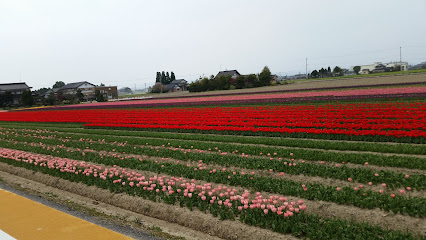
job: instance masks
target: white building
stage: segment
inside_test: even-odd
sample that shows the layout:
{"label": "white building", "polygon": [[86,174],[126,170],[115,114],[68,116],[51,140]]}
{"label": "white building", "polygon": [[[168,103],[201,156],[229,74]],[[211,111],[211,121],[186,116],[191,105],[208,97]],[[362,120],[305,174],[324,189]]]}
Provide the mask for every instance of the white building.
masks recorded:
{"label": "white building", "polygon": [[394,68],[399,66],[401,67],[400,71],[407,71],[408,69],[408,62],[389,62],[391,63],[386,63],[385,66],[390,68]]}
{"label": "white building", "polygon": [[[401,68],[401,71],[407,71],[408,69],[408,63],[406,62],[392,62],[383,64],[382,62],[375,62],[375,63],[368,65],[361,65],[360,71],[359,74],[367,74],[371,72],[377,68],[378,66],[382,66],[383,65],[387,68],[392,69],[398,66],[402,67]],[[353,72],[353,68],[356,66],[353,66],[350,68]]]}

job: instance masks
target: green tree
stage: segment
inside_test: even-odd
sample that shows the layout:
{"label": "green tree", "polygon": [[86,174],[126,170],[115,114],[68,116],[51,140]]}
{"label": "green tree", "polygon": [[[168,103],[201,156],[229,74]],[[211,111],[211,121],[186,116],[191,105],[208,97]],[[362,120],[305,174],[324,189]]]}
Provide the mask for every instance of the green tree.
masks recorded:
{"label": "green tree", "polygon": [[171,82],[169,72],[166,72],[166,80],[164,84],[166,85],[170,83]]}
{"label": "green tree", "polygon": [[261,86],[266,86],[270,85],[271,79],[271,73],[270,69],[266,66],[265,66],[262,71],[259,75],[259,81]]}
{"label": "green tree", "polygon": [[154,85],[151,90],[152,93],[158,93],[167,92],[167,88],[164,84],[158,83]]}
{"label": "green tree", "polygon": [[330,72],[331,74],[331,69],[329,65],[327,70],[329,74]]}
{"label": "green tree", "polygon": [[215,89],[211,89],[214,90],[228,90],[230,89],[230,85],[232,77],[231,75],[222,75],[215,79]]}
{"label": "green tree", "polygon": [[82,102],[84,100],[84,96],[81,91],[81,89],[78,89],[76,94],[75,95],[76,100],[80,102]]}
{"label": "green tree", "polygon": [[343,74],[343,70],[338,66],[336,66],[333,70],[333,76],[342,76]]}
{"label": "green tree", "polygon": [[103,94],[99,91],[101,90],[96,90],[95,93],[95,97],[97,102],[105,102],[105,100]]}
{"label": "green tree", "polygon": [[161,80],[161,72],[157,72],[156,75],[156,82],[160,82]]}
{"label": "green tree", "polygon": [[319,72],[317,70],[313,70],[315,71],[312,71],[311,76],[313,78],[318,78],[319,76]]}
{"label": "green tree", "polygon": [[173,81],[177,79],[176,78],[174,73],[172,70],[170,78],[172,82]]}
{"label": "green tree", "polygon": [[47,91],[51,90],[48,88],[41,88],[35,91],[34,92],[40,95],[45,95]]}
{"label": "green tree", "polygon": [[13,96],[11,92],[4,92],[6,93],[1,93],[0,96],[0,107],[3,107],[8,105],[12,103],[13,103]]}
{"label": "green tree", "polygon": [[248,88],[258,87],[260,85],[259,82],[258,78],[256,74],[248,74],[250,75],[246,76],[245,83],[245,87]]}
{"label": "green tree", "polygon": [[354,72],[358,75],[361,69],[361,66],[355,66],[353,69]]}
{"label": "green tree", "polygon": [[49,105],[54,105],[56,101],[55,93],[52,91],[49,93],[48,99],[47,97],[46,103]]}
{"label": "green tree", "polygon": [[30,90],[24,90],[22,93],[21,97],[21,101],[24,106],[32,106],[34,104],[34,100],[32,94]]}
{"label": "green tree", "polygon": [[65,84],[63,81],[56,81],[56,82],[53,86],[53,88],[60,88],[66,85]]}
{"label": "green tree", "polygon": [[101,83],[100,86],[105,86],[105,84]]}
{"label": "green tree", "polygon": [[235,84],[235,88],[237,89],[241,89],[246,87],[245,84],[245,76],[241,75],[237,77]]}
{"label": "green tree", "polygon": [[64,99],[64,95],[62,91],[60,89],[58,92],[57,90],[56,97],[58,102],[61,103]]}
{"label": "green tree", "polygon": [[160,81],[161,84],[165,84],[166,80],[166,76],[164,71],[162,71]]}

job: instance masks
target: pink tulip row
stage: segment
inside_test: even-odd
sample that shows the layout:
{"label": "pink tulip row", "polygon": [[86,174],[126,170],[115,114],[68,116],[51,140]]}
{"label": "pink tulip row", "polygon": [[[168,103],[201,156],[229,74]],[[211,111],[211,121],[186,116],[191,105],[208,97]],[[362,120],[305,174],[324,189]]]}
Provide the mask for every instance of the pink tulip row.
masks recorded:
{"label": "pink tulip row", "polygon": [[[140,162],[147,158],[147,156],[135,155],[129,155],[124,152],[120,153],[116,152],[116,149],[112,149],[113,152],[109,152],[103,151],[98,153],[101,158],[106,157],[112,157],[117,158],[121,160],[133,158],[138,159]],[[41,144],[30,143],[31,146],[43,146],[43,149],[51,150],[53,152],[58,150],[56,149],[63,149],[68,152],[72,152],[77,151],[82,153],[82,155],[85,155],[85,152],[91,152],[96,153],[96,151],[92,150],[87,147],[83,150],[78,148],[74,150],[66,147],[62,145],[52,146],[54,147]],[[201,153],[205,152],[203,150],[194,149],[191,145],[191,149],[182,148],[181,146],[175,147],[168,145],[166,148],[166,145],[151,147],[153,146],[146,146],[149,144],[147,141],[145,146],[144,145],[139,146],[140,148],[149,147],[152,149],[157,149],[165,148],[176,151],[179,150],[185,153],[195,151]],[[200,170],[207,169],[207,165],[200,160],[199,159],[198,164],[186,164],[187,168],[188,167],[194,166],[194,171]],[[128,142],[119,142],[107,143],[104,139],[97,141],[101,144],[110,144],[118,146],[126,146]],[[292,166],[296,166],[297,162],[304,163],[305,161],[295,161],[293,158],[288,161],[283,162],[284,165]],[[272,158],[271,155],[276,156],[278,153],[267,153],[266,156],[270,157],[270,160],[275,160],[282,161],[282,158]],[[405,189],[401,189],[397,192],[403,195],[406,191],[410,191],[413,189],[411,187],[406,187]],[[97,142],[89,138],[85,139],[81,138],[77,141]],[[157,163],[160,161],[159,160],[167,162],[172,160],[168,158],[163,158],[154,161]],[[363,184],[353,187],[356,191],[364,188]],[[212,149],[223,154],[229,154],[226,152],[221,152],[221,150],[216,147]],[[250,173],[240,172],[239,174],[243,175],[248,174],[254,175],[257,174],[253,171]],[[209,171],[212,175],[217,172],[217,169],[213,169]],[[178,160],[174,163],[185,165],[185,163]],[[277,173],[280,178],[282,176],[286,173],[282,172]],[[380,188],[379,193],[383,194],[384,190]],[[234,154],[238,154],[238,150],[231,152]],[[242,153],[241,156],[248,157],[247,154]],[[371,186],[374,184],[370,181],[367,185]],[[340,191],[342,187],[337,187],[336,190]],[[348,182],[352,182],[352,178],[348,178]],[[274,169],[269,169],[269,172],[274,172]],[[226,171],[226,168],[222,168],[221,171]],[[335,164],[336,168],[340,166],[339,164]],[[377,177],[380,175],[376,172],[375,176]],[[384,187],[387,185],[383,182],[382,186]],[[409,178],[408,173],[404,178]],[[233,178],[231,174],[228,178],[229,179]],[[325,164],[322,160],[319,164]],[[233,175],[238,174],[234,170]],[[303,187],[305,191],[309,190],[305,187]],[[294,156],[290,152],[290,157]],[[364,165],[368,166],[368,161]],[[264,155],[261,151],[260,156]],[[68,141],[71,137],[67,137]],[[209,151],[213,151],[210,147]],[[391,196],[395,196],[392,192]],[[346,164],[343,161],[342,164]],[[136,149],[136,145],[134,148]]]}
{"label": "pink tulip row", "polygon": [[125,106],[149,104],[173,103],[200,102],[217,102],[239,100],[246,100],[269,99],[285,98],[310,97],[333,96],[339,97],[342,96],[363,96],[370,95],[393,94],[422,93],[426,92],[426,86],[416,86],[414,87],[406,87],[384,88],[361,89],[341,90],[317,91],[287,93],[263,94],[252,94],[232,96],[218,96],[208,97],[186,98],[160,99],[138,100],[134,101],[94,103],[90,104],[90,106],[104,106],[106,107],[110,105],[119,106]]}
{"label": "pink tulip row", "polygon": [[286,197],[276,195],[265,197],[258,191],[255,197],[251,197],[250,191],[246,190],[239,190],[221,185],[214,187],[212,183],[196,184],[194,179],[188,181],[182,178],[159,176],[147,177],[139,173],[119,167],[115,165],[111,168],[100,166],[82,161],[72,160],[71,159],[48,156],[4,148],[0,148],[0,157],[14,160],[39,166],[79,175],[90,176],[125,186],[141,188],[146,191],[162,192],[169,195],[182,193],[184,197],[192,198],[195,194],[204,201],[209,199],[208,203],[232,207],[234,202],[238,204],[238,210],[243,211],[243,209],[262,209],[265,214],[270,212],[286,217],[290,217],[306,209],[303,200],[288,202]]}
{"label": "pink tulip row", "polygon": [[[131,158],[135,158],[141,161],[147,158],[146,156],[136,155],[125,155],[125,151],[123,154],[115,152],[117,150],[113,148],[112,152],[102,152],[98,153],[101,158],[106,157],[104,156],[118,158],[122,160]],[[185,153],[195,151],[201,153],[205,152],[202,150],[194,149],[192,145],[190,149],[181,148],[181,146],[177,147],[170,146],[170,142],[167,147],[165,145],[152,147],[148,146],[152,149],[157,149],[165,148],[176,151],[177,150],[182,151]],[[200,170],[207,169],[207,166],[200,160],[198,164],[186,164],[187,167],[194,165],[194,171]],[[101,144],[109,144],[119,146],[126,146],[128,142],[118,142],[108,143],[103,140],[96,141]],[[55,147],[43,146],[44,149],[55,151],[57,147],[58,148],[62,148],[69,152],[74,152],[74,150],[67,149],[62,145],[58,145]],[[266,156],[270,157],[270,160],[275,160],[282,161],[282,158],[277,158],[275,159],[270,156],[276,156],[278,153],[267,153]],[[294,159],[288,162],[284,161],[283,164],[290,166],[296,166],[297,164]],[[81,151],[83,156],[86,152],[91,152],[96,153],[87,147],[83,150],[77,148],[76,151]],[[403,194],[407,191],[411,191],[413,189],[411,187],[407,187],[404,189],[400,189],[398,193]],[[89,138],[85,139],[81,138],[77,141],[84,141],[92,143],[97,142]],[[221,152],[221,150],[216,147],[212,149],[222,154],[229,154],[226,152]],[[359,187],[355,185],[354,189],[356,191],[364,188],[363,183]],[[161,161],[169,161],[169,158],[161,158]],[[282,176],[286,173],[280,172],[277,176]],[[380,188],[379,193],[383,194],[384,190]],[[238,150],[236,150],[231,153],[234,154],[238,154]],[[209,172],[214,173],[218,170],[214,169]],[[374,184],[370,181],[367,185],[371,186]],[[176,164],[185,164],[178,161],[176,161]],[[342,187],[337,187],[336,190],[340,191]],[[274,169],[269,169],[269,172],[274,172]],[[241,172],[240,175],[245,175],[245,172]],[[226,172],[226,167],[221,170]],[[348,180],[350,182],[353,180],[349,177]],[[261,156],[264,154],[262,152],[258,154]],[[241,156],[249,156],[242,153]],[[325,164],[322,160],[319,164]],[[67,140],[71,139],[71,137],[66,137]],[[335,164],[337,168],[341,165]],[[139,147],[143,148],[146,147],[142,145]],[[228,176],[228,178],[231,179],[232,175]],[[160,162],[157,159],[155,162],[156,163]],[[364,165],[368,166],[368,161]],[[233,175],[237,174],[234,170]],[[375,177],[379,176],[376,172]],[[307,191],[308,189],[304,187],[304,190]],[[290,157],[294,155],[291,152]],[[255,171],[250,173],[254,175]],[[212,151],[211,147],[208,151]],[[300,163],[304,163],[303,159]],[[406,178],[410,177],[406,174]],[[147,141],[146,145],[150,144]],[[31,145],[35,145],[32,142]],[[343,161],[342,164],[346,164]],[[134,148],[136,149],[136,145]]]}

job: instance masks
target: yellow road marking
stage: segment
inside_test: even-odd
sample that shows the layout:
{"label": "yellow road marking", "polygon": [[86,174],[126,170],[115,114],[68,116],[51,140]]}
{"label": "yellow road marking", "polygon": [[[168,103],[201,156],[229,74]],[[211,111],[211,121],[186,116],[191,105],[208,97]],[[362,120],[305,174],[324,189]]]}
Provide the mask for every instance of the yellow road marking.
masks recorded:
{"label": "yellow road marking", "polygon": [[63,240],[70,239],[74,240],[85,239],[112,239],[116,240],[133,239],[126,236],[105,228],[54,209],[15,194],[2,189],[0,189],[0,229],[14,238],[21,240],[31,239],[32,240],[50,240],[59,239]]}

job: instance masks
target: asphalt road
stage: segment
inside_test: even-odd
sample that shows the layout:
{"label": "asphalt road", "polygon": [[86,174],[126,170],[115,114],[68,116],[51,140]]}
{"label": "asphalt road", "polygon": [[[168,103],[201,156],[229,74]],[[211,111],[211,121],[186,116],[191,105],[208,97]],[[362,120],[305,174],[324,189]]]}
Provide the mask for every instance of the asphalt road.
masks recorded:
{"label": "asphalt road", "polygon": [[[68,221],[75,221],[74,225],[70,225],[76,228],[80,226],[80,229],[86,229],[90,228],[91,234],[106,234],[111,237],[118,233],[116,236],[124,235],[132,239],[155,240],[162,239],[143,232],[139,231],[126,226],[117,225],[112,223],[71,209],[67,207],[27,193],[15,189],[1,183],[0,184],[0,188],[11,193],[4,192],[3,190],[0,196],[0,202],[11,205],[15,202],[25,203],[30,208],[36,206],[37,211],[39,207],[45,209],[38,213],[36,211],[24,213],[31,217],[35,217],[37,220],[37,214],[44,215],[44,212],[50,210],[32,202],[33,201],[75,217],[85,221],[79,221],[74,218],[70,218],[56,211],[52,211],[52,219],[54,215],[59,215]],[[19,212],[14,212],[3,205],[3,209],[0,208],[5,214],[0,214],[0,229],[1,229],[6,232],[4,228],[2,229],[1,222],[3,218],[3,224],[9,224],[9,228],[14,225],[7,222],[7,213],[12,220],[14,216],[19,216]],[[92,224],[94,224],[110,230],[103,231]],[[27,199],[19,198],[17,195],[18,195]],[[127,239],[124,236],[120,239]],[[55,222],[49,223],[55,225]],[[29,222],[26,224],[30,224],[33,222]],[[26,199],[32,200],[30,202]],[[85,239],[84,237],[79,239]]]}

